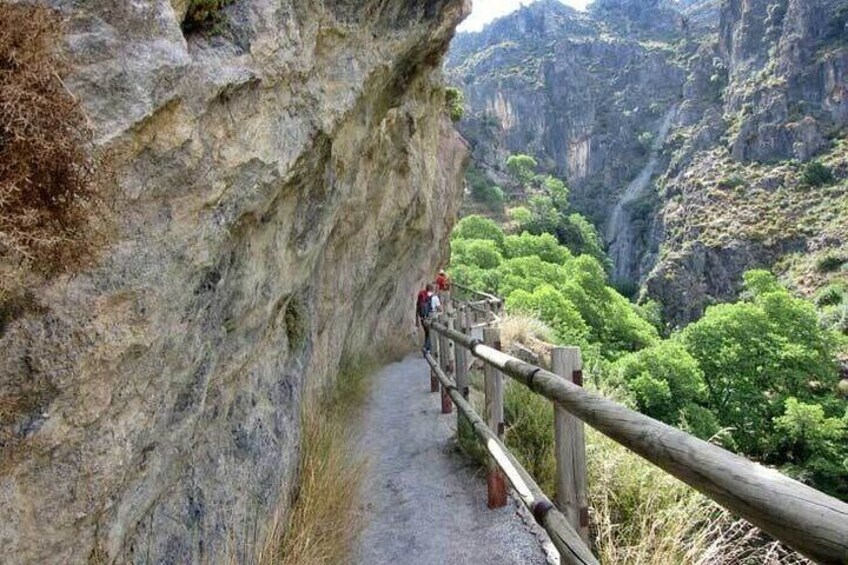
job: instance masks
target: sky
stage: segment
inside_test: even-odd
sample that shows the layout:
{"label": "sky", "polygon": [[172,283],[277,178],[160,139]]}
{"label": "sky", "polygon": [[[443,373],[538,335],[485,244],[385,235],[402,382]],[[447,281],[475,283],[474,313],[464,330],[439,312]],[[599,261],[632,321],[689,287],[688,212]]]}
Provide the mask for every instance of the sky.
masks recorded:
{"label": "sky", "polygon": [[[459,27],[459,31],[478,31],[493,20],[516,10],[522,5],[526,5],[531,3],[535,0],[473,0],[473,9],[472,13]],[[565,4],[578,9],[583,9],[592,0],[560,0]]]}

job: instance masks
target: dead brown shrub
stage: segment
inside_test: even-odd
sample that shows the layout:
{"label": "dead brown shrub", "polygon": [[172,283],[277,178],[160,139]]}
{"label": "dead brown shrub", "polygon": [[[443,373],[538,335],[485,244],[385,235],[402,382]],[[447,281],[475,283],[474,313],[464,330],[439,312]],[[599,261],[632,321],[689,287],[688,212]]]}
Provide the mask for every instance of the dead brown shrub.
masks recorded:
{"label": "dead brown shrub", "polygon": [[0,268],[0,303],[14,290],[10,285],[21,284],[20,270],[50,275],[77,266],[90,251],[91,217],[98,204],[92,143],[92,132],[79,102],[67,89],[62,80],[68,70],[67,62],[58,50],[62,35],[61,21],[57,13],[39,5],[0,4]]}

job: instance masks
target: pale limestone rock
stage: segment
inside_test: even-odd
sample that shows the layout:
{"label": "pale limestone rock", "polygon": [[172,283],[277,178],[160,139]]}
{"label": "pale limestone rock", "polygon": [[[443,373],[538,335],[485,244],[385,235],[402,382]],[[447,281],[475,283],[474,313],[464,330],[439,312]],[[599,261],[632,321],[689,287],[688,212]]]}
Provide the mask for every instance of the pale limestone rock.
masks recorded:
{"label": "pale limestone rock", "polygon": [[53,281],[35,293],[44,310],[18,319],[0,337],[0,394],[38,393],[38,407],[20,416],[10,433],[33,449],[0,478],[0,563],[79,563],[95,556],[122,563],[246,562],[263,541],[274,509],[287,506],[296,468],[302,397],[334,377],[342,356],[358,353],[412,326],[412,298],[418,284],[446,257],[449,231],[461,198],[461,168],[468,150],[445,117],[439,63],[455,27],[469,7],[461,0],[358,2],[342,0],[238,0],[227,8],[223,35],[183,37],[180,27],[185,1],[151,0],[127,2],[51,0],[69,18],[67,43],[76,71],[67,83],[89,111],[100,144],[114,156],[114,235],[103,253],[89,270]]}

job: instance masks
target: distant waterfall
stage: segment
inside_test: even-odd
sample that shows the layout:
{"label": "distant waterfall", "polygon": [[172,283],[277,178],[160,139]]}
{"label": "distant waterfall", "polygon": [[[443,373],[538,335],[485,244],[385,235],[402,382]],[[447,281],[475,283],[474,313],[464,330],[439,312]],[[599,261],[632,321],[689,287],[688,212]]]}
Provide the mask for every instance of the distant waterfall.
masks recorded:
{"label": "distant waterfall", "polygon": [[609,254],[614,266],[613,279],[632,279],[637,269],[637,261],[632,223],[630,215],[626,209],[627,205],[641,198],[650,187],[652,178],[659,162],[659,154],[664,144],[677,113],[677,105],[671,107],[663,118],[656,136],[651,148],[648,162],[639,174],[629,184],[614,209],[606,227],[606,241],[608,245]]}

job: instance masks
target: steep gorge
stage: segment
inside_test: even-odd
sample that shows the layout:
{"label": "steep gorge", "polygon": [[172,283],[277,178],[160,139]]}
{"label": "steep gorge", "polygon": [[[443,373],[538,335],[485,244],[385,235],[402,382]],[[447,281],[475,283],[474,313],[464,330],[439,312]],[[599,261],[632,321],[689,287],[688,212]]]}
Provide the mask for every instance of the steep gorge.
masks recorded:
{"label": "steep gorge", "polygon": [[[459,127],[472,144],[474,161],[496,183],[508,182],[503,164],[510,153],[526,153],[537,157],[543,170],[567,179],[575,206],[604,231],[616,264],[614,276],[642,285],[643,297],[659,300],[672,327],[697,319],[709,304],[734,299],[740,290],[742,272],[753,267],[775,268],[801,292],[810,295],[833,281],[845,281],[848,256],[848,201],[846,152],[848,43],[848,4],[843,0],[683,0],[599,0],[580,13],[554,0],[540,0],[474,34],[459,34],[447,61],[450,80],[467,94],[468,116]],[[818,187],[805,180],[807,167],[819,159],[835,179]],[[641,186],[640,178],[655,159],[656,163],[642,197],[630,200],[627,187]],[[664,143],[656,147],[662,117],[679,107]],[[824,273],[815,264],[832,254],[843,267]],[[620,248],[622,224],[612,219],[616,213],[627,216],[626,254]]]}
{"label": "steep gorge", "polygon": [[185,0],[132,2],[50,0],[66,21],[66,48],[73,70],[66,85],[83,103],[111,169],[109,242],[89,267],[41,282],[32,292],[35,304],[6,325],[0,337],[0,401],[26,409],[1,412],[3,467],[0,477],[0,560],[4,563],[137,562],[181,563],[244,560],[257,551],[277,510],[285,510],[296,479],[301,401],[333,378],[341,360],[412,325],[409,303],[414,286],[446,256],[448,234],[461,198],[461,170],[468,151],[445,115],[440,63],[455,28],[469,8],[463,0],[326,0],[237,0],[227,5],[216,33],[182,34]]}

